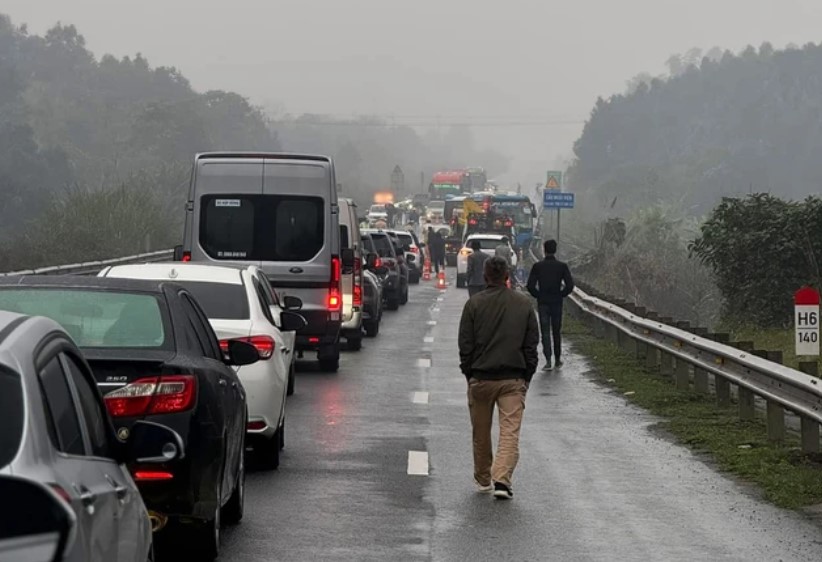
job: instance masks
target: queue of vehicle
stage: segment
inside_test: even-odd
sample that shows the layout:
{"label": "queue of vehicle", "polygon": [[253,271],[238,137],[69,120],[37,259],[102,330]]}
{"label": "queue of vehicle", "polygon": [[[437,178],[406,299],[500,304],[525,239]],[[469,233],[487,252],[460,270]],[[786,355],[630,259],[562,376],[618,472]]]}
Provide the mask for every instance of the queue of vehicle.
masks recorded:
{"label": "queue of vehicle", "polygon": [[338,371],[342,340],[350,350],[360,349],[363,337],[377,337],[384,309],[395,310],[408,301],[408,290],[422,245],[405,231],[359,229],[354,202],[337,196],[334,166],[330,158],[309,155],[223,152],[195,156],[182,245],[175,249],[175,262],[106,267],[95,277],[63,276],[6,277],[0,280],[0,407],[4,417],[0,437],[0,489],[50,512],[36,525],[17,525],[19,533],[32,541],[0,541],[0,552],[47,552],[46,559],[102,561],[115,560],[153,561],[154,551],[184,546],[187,560],[213,560],[219,553],[221,528],[243,518],[247,459],[254,459],[262,469],[277,469],[285,438],[288,400],[295,388],[294,360],[315,351],[322,370]]}

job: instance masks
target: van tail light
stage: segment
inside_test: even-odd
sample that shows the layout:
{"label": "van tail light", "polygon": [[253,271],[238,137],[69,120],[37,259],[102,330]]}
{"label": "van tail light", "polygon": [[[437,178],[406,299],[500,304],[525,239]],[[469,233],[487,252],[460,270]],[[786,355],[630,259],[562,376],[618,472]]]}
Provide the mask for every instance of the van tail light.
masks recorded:
{"label": "van tail light", "polygon": [[328,296],[328,310],[332,312],[339,311],[341,308],[341,302],[342,302],[340,285],[341,279],[341,259],[337,256],[333,256],[331,263],[331,274],[329,291]]}
{"label": "van tail light", "polygon": [[184,262],[190,262],[192,258],[191,252],[189,251],[185,251],[184,253],[183,251],[182,260]]}
{"label": "van tail light", "polygon": [[196,390],[196,377],[192,375],[175,375],[171,376],[150,377],[139,379],[105,395],[104,400],[111,417],[132,417],[146,415],[176,413],[185,411],[193,406]]}
{"label": "van tail light", "polygon": [[354,275],[353,298],[353,306],[362,306],[362,262],[361,258],[355,258],[354,265]]}
{"label": "van tail light", "polygon": [[228,356],[229,343],[232,339],[249,343],[256,348],[261,359],[263,360],[271,358],[276,347],[276,343],[274,339],[267,335],[256,335],[254,336],[244,337],[228,339],[224,339],[219,342],[221,350],[225,356]]}

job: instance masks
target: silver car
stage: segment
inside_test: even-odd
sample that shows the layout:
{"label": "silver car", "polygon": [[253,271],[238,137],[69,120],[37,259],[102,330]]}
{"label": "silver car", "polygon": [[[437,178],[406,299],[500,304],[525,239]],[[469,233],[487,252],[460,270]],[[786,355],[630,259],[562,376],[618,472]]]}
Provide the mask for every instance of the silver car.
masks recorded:
{"label": "silver car", "polygon": [[[0,477],[10,476],[46,485],[74,515],[67,541],[60,546],[65,561],[123,561],[144,562],[152,559],[152,523],[126,463],[138,470],[150,472],[159,464],[174,461],[183,455],[183,445],[179,435],[167,427],[150,422],[138,421],[127,435],[116,436],[105,406],[87,363],[71,339],[56,322],[42,317],[31,317],[0,310]],[[17,510],[16,506],[0,501],[0,511]]]}

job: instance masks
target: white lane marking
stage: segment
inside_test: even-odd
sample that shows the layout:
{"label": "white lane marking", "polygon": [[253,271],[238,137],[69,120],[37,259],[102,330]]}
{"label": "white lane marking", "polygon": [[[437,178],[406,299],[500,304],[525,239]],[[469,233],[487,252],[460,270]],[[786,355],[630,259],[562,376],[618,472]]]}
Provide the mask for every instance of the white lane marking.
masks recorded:
{"label": "white lane marking", "polygon": [[428,404],[429,400],[429,394],[430,393],[426,392],[417,391],[413,393],[412,403],[417,404]]}
{"label": "white lane marking", "polygon": [[440,312],[440,308],[438,307],[434,307],[433,309],[432,307],[432,312],[436,313]]}
{"label": "white lane marking", "polygon": [[433,326],[437,324],[437,321],[435,320],[429,320],[428,322],[427,320],[427,325],[429,325]]}
{"label": "white lane marking", "polygon": [[433,361],[429,358],[420,358],[418,359],[417,360],[417,367],[426,368],[430,368]]}
{"label": "white lane marking", "polygon": [[432,336],[426,336],[423,341],[425,342],[423,343],[433,343],[434,341],[434,337]]}
{"label": "white lane marking", "polygon": [[446,299],[443,297],[438,297],[436,300],[439,302],[442,302]]}
{"label": "white lane marking", "polygon": [[427,476],[429,475],[429,460],[427,451],[408,451],[408,464],[407,471],[408,475]]}

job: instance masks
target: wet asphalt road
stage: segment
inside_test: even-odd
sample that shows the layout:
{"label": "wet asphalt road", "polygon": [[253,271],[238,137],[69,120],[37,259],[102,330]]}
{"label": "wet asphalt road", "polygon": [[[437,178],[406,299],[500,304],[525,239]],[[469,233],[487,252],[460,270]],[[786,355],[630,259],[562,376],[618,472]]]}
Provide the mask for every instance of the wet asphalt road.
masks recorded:
{"label": "wet asphalt road", "polygon": [[[519,467],[515,475],[513,502],[501,502],[474,492],[464,379],[457,369],[456,330],[466,291],[451,286],[444,293],[425,283],[412,289],[410,302],[397,313],[386,312],[379,338],[365,341],[362,352],[345,353],[339,374],[314,373],[307,362],[297,377],[296,393],[288,403],[286,446],[279,471],[248,474],[245,518],[240,525],[224,530],[221,561],[328,560],[354,561],[615,560],[818,560],[822,554],[822,528],[802,516],[773,507],[759,500],[744,487],[719,474],[687,450],[653,433],[654,419],[590,379],[585,361],[568,348],[562,372],[536,375],[527,398]],[[428,476],[408,475],[409,450],[429,453]]]}

